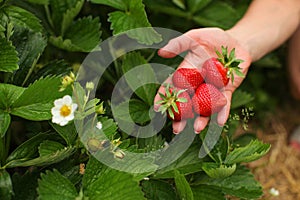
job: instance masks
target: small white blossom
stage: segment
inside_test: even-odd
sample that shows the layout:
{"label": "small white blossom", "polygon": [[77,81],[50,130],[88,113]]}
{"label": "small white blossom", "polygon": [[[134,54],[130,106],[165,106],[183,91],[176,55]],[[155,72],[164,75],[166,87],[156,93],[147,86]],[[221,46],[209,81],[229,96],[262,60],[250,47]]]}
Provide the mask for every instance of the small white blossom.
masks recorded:
{"label": "small white blossom", "polygon": [[101,130],[103,126],[101,122],[97,122],[96,127],[97,129]]}
{"label": "small white blossom", "polygon": [[64,126],[70,121],[74,119],[74,113],[78,106],[77,104],[72,102],[72,100],[71,96],[67,95],[66,95],[62,98],[58,99],[54,101],[54,106],[51,110],[52,118],[52,122],[61,125],[59,126]]}
{"label": "small white blossom", "polygon": [[269,191],[271,195],[275,196],[279,196],[279,194],[280,194],[278,190],[274,188],[271,188]]}

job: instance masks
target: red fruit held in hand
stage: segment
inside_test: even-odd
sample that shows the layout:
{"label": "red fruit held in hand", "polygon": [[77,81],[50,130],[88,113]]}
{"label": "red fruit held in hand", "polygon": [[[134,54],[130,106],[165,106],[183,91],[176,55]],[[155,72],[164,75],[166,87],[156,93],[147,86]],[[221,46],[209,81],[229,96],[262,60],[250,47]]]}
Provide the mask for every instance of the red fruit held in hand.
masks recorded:
{"label": "red fruit held in hand", "polygon": [[224,87],[228,84],[229,80],[230,77],[233,83],[234,79],[234,73],[239,76],[244,77],[244,75],[240,70],[239,64],[244,61],[235,58],[235,49],[232,49],[229,55],[228,54],[228,49],[222,46],[222,52],[221,54],[219,51],[215,51],[219,58],[211,58],[205,61],[203,65],[204,70],[205,69],[206,73],[205,82],[208,83],[212,84],[218,88],[220,88]]}
{"label": "red fruit held in hand", "polygon": [[174,121],[179,121],[190,118],[193,118],[194,116],[191,99],[188,93],[184,90],[180,90],[173,88],[169,88],[169,86],[166,87],[166,92],[165,94],[159,93],[159,94],[162,98],[163,99],[155,103],[161,105],[159,109],[162,113],[167,113],[167,116]]}
{"label": "red fruit held in hand", "polygon": [[194,92],[201,83],[203,83],[204,80],[202,75],[201,74],[199,70],[195,68],[178,68],[174,73],[172,77],[172,81],[175,87],[179,88],[186,89],[189,94],[193,94]]}
{"label": "red fruit held in hand", "polygon": [[195,113],[199,114],[201,116],[205,116],[205,117],[209,116],[214,113],[218,112],[226,105],[227,101],[224,95],[214,86],[210,84],[202,83],[197,89],[192,99],[192,103]]}

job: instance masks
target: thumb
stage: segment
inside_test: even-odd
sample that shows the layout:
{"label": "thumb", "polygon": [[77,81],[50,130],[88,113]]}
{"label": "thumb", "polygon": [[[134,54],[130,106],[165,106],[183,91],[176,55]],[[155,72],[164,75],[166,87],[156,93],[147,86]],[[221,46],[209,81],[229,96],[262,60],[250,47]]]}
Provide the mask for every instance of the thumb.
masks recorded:
{"label": "thumb", "polygon": [[172,58],[181,53],[188,50],[193,48],[197,46],[197,42],[192,38],[187,35],[189,34],[184,34],[180,36],[170,40],[167,45],[166,45],[163,47],[158,51],[158,55],[165,58]]}

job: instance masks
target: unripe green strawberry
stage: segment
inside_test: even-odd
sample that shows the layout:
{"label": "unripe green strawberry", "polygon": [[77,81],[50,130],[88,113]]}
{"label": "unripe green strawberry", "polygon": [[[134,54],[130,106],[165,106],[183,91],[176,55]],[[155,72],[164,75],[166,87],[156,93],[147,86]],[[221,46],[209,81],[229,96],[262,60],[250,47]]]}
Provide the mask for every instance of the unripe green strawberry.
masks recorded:
{"label": "unripe green strawberry", "polygon": [[211,58],[205,61],[203,65],[203,69],[205,69],[206,73],[205,82],[208,83],[212,84],[216,87],[218,88],[222,88],[226,86],[229,82],[229,78],[231,78],[232,82],[234,81],[234,73],[239,76],[244,77],[244,75],[240,70],[239,64],[244,61],[235,58],[235,49],[232,49],[229,55],[228,54],[228,49],[222,46],[222,54],[218,51],[216,51],[218,58]]}
{"label": "unripe green strawberry", "polygon": [[226,105],[227,101],[224,95],[214,86],[210,84],[202,83],[197,89],[192,99],[192,103],[194,111],[201,116],[203,116],[207,117],[214,113],[218,112]]}
{"label": "unripe green strawberry", "polygon": [[185,90],[181,90],[176,88],[170,88],[167,85],[165,94],[159,93],[159,94],[162,98],[163,99],[155,103],[160,104],[160,106],[159,111],[163,113],[167,113],[167,115],[171,120],[175,121],[179,121],[191,118],[195,117],[194,116],[191,99],[189,95]]}
{"label": "unripe green strawberry", "polygon": [[201,83],[203,83],[203,73],[205,72],[199,70],[196,68],[178,68],[174,73],[172,77],[172,81],[175,87],[179,88],[186,89],[189,94],[193,94],[194,92]]}

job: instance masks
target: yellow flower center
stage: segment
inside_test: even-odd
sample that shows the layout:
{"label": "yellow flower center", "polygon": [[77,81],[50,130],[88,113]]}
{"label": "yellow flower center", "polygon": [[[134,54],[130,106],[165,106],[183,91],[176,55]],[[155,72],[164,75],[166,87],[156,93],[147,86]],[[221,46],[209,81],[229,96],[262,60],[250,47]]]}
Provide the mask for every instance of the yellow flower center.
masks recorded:
{"label": "yellow flower center", "polygon": [[69,115],[70,115],[71,111],[71,107],[67,105],[63,105],[60,110],[60,114],[61,116],[66,117]]}

